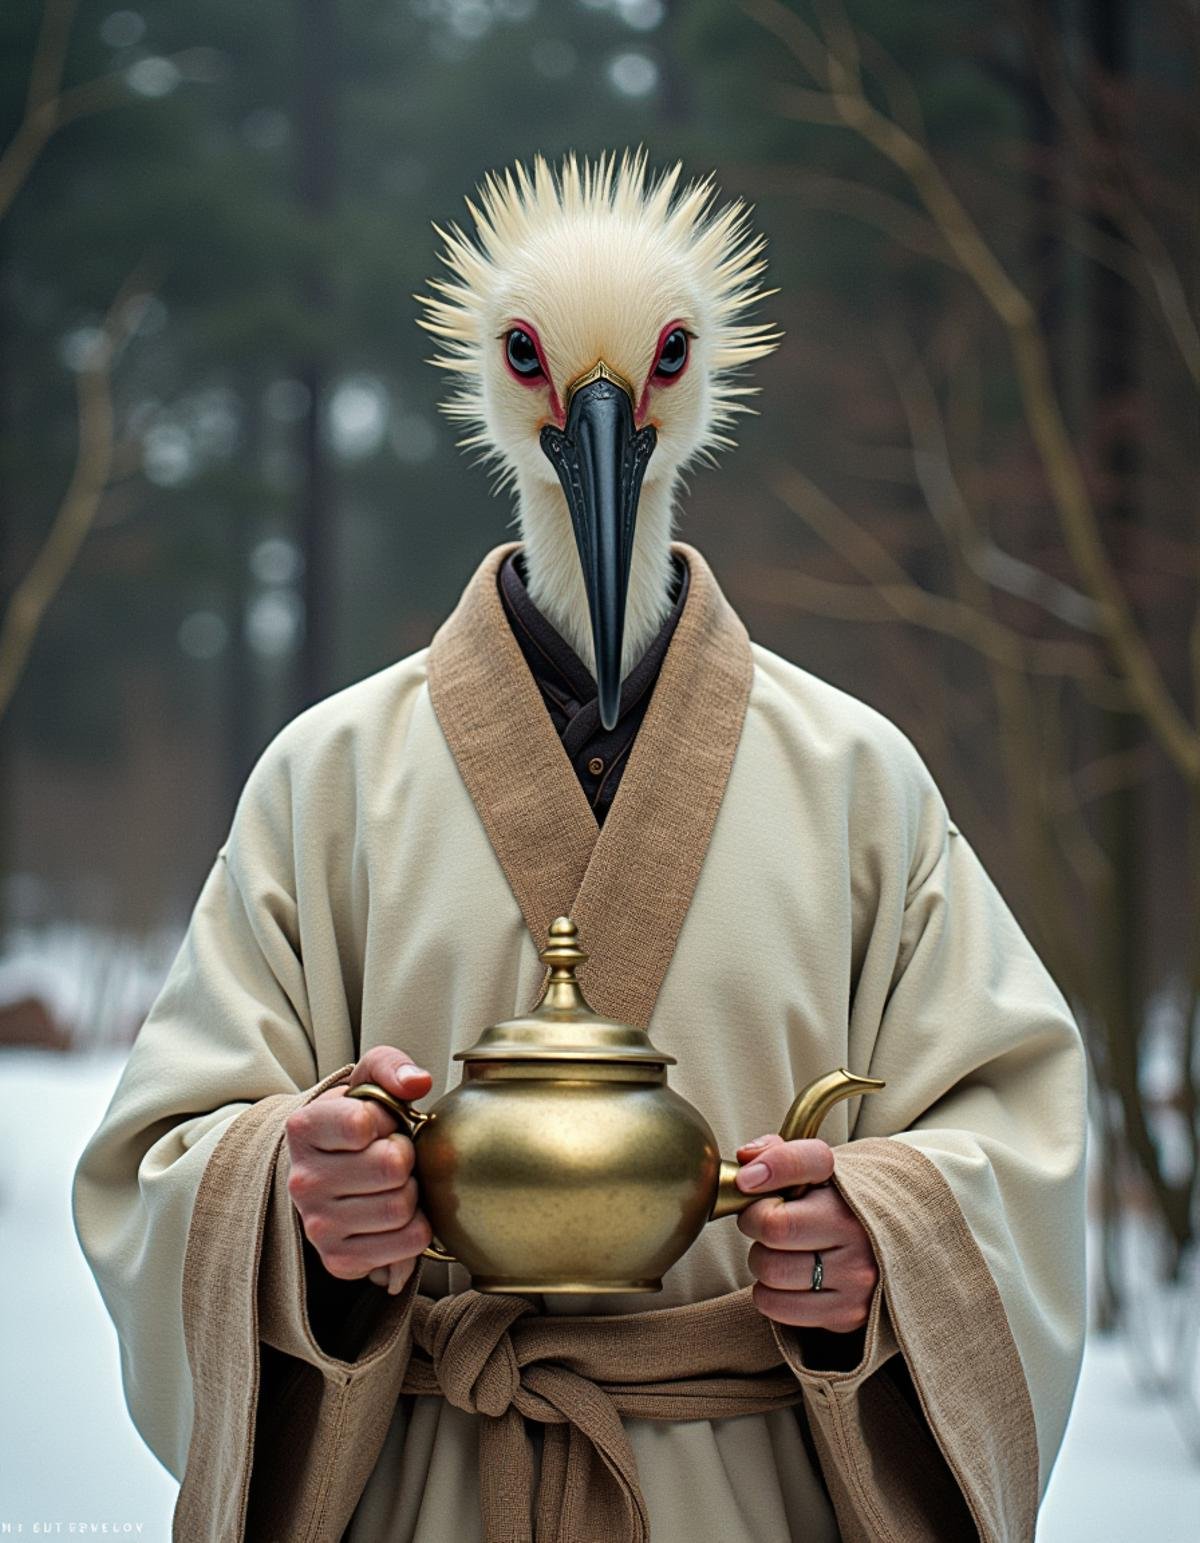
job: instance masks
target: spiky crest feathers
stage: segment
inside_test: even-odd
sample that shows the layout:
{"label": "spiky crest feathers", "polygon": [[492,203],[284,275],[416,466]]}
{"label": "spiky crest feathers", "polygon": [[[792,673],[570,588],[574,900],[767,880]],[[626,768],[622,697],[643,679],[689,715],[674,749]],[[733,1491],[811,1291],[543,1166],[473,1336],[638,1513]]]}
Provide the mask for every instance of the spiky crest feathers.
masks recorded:
{"label": "spiky crest feathers", "polygon": [[[533,292],[553,320],[543,336],[551,362],[571,355],[571,339],[587,336],[588,320],[580,295],[592,299],[601,333],[609,337],[615,317],[627,321],[632,292],[644,300],[646,312],[685,298],[704,332],[703,355],[708,387],[706,419],[693,454],[733,445],[729,430],[756,389],[739,383],[736,372],[775,349],[782,335],[770,324],[743,321],[744,313],[776,290],[762,288],[765,238],[750,231],[750,207],[738,199],[715,209],[717,191],[712,174],[681,184],[681,162],[652,178],[646,150],[602,153],[594,162],[570,152],[555,171],[544,156],[486,176],[467,206],[474,226],[474,240],[455,222],[434,228],[443,246],[438,256],[450,277],[429,280],[430,295],[415,296],[425,311],[418,323],[438,341],[439,353],[428,362],[459,376],[459,386],[441,408],[470,429],[461,447],[478,449],[504,469],[506,457],[488,413],[484,377],[486,350],[497,347],[493,329],[513,296]],[[597,248],[606,255],[600,266],[586,260]],[[641,330],[662,324],[658,312]]]}

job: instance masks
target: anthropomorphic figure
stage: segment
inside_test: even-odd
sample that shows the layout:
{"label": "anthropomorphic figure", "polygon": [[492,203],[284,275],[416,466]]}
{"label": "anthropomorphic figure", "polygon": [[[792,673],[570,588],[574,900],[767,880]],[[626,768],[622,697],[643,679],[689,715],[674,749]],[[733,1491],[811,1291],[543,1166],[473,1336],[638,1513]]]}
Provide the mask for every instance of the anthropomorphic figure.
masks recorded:
{"label": "anthropomorphic figure", "polygon": [[[182,1484],[174,1531],[181,1543],[466,1543],[522,1540],[783,1543],[789,1539],[1028,1541],[1073,1396],[1083,1334],[1084,1059],[1072,1017],[905,737],[879,713],[751,642],[699,552],[670,539],[680,470],[726,438],[746,391],[734,372],[775,345],[770,327],[747,320],[764,262],[743,210],[628,155],[490,178],[473,213],[476,239],[451,228],[424,322],[464,384],[449,406],[517,495],[521,540],[486,555],[430,647],[319,703],[283,730],[252,772],[172,970],[76,1176],[76,1225],[120,1335],[127,1400],[140,1432]],[[381,1107],[344,1096],[368,1079],[407,1099],[456,1085],[455,1053],[538,999],[547,926],[570,914],[590,958],[580,977],[595,1010],[644,1028],[677,1062],[670,1079],[742,1161],[739,1186],[767,1198],[707,1227],[654,1296],[484,1296],[457,1266],[430,1262],[410,1143]],[[836,1106],[817,1141],[766,1139],[799,1086],[838,1064],[887,1081],[883,1092]]]}

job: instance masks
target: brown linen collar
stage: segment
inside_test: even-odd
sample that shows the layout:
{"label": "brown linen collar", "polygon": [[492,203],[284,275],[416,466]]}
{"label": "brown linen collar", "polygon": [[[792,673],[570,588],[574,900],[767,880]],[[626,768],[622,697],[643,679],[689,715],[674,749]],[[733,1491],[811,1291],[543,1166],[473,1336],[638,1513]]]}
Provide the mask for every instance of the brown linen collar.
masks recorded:
{"label": "brown linen collar", "polygon": [[688,593],[611,810],[599,829],[507,620],[496,578],[502,562],[520,546],[513,542],[490,551],[469,583],[458,606],[435,635],[428,654],[428,683],[433,706],[458,768],[535,941],[542,947],[550,922],[559,914],[572,914],[591,959],[580,973],[594,1009],[646,1027],[694,891],[740,737],[753,671],[748,635],[698,550],[678,542],[671,547],[689,570]]}

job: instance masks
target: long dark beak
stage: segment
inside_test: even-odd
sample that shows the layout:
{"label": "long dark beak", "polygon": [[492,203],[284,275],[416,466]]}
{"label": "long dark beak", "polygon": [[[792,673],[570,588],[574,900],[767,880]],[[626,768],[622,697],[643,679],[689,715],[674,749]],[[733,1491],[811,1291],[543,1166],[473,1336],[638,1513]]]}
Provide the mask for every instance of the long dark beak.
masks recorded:
{"label": "long dark beak", "polygon": [[540,435],[541,447],[554,466],[565,493],[581,563],[591,616],[600,716],[606,730],[615,727],[619,711],[624,620],[639,495],[645,469],[658,437],[652,425],[635,431],[631,396],[624,387],[602,374],[578,386],[569,396],[565,430],[546,425]]}

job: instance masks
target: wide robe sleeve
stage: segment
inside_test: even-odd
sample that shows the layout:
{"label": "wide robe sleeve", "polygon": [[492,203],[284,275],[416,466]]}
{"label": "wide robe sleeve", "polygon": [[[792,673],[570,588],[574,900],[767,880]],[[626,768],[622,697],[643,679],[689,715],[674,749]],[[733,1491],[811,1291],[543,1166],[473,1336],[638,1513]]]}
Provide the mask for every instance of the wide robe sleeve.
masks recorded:
{"label": "wide robe sleeve", "polygon": [[[77,1232],[118,1332],[126,1399],[136,1426],[154,1453],[183,1484],[175,1516],[174,1537],[194,1543],[254,1536],[300,1537],[274,1510],[280,1494],[305,1517],[320,1519],[314,1536],[338,1536],[350,1509],[386,1431],[377,1411],[393,1406],[408,1361],[410,1320],[419,1272],[395,1298],[364,1282],[336,1282],[315,1265],[287,1191],[286,1116],[348,1076],[355,1055],[340,971],[307,972],[288,853],[286,801],[272,795],[270,764],[258,770],[196,904],[182,947],[137,1040],[109,1109],[80,1160],[73,1193]],[[348,1486],[334,1495],[311,1493],[329,1475],[298,1462],[288,1436],[326,1435],[335,1424],[346,1438]],[[328,1000],[314,1004],[312,990],[328,990]]]}
{"label": "wide robe sleeve", "polygon": [[1085,1061],[1080,1036],[1067,1005],[975,854],[928,783],[903,903],[878,908],[865,950],[853,1002],[851,1047],[870,1051],[853,1067],[887,1079],[887,1091],[863,1100],[852,1140],[835,1148],[834,1183],[869,1233],[881,1273],[861,1365],[839,1374],[806,1365],[803,1333],[776,1327],[779,1346],[799,1378],[842,1533],[849,1540],[955,1540],[976,1535],[986,1543],[1031,1543],[1037,1510],[1062,1438],[1078,1374],[1085,1323],[1084,1227]]}

